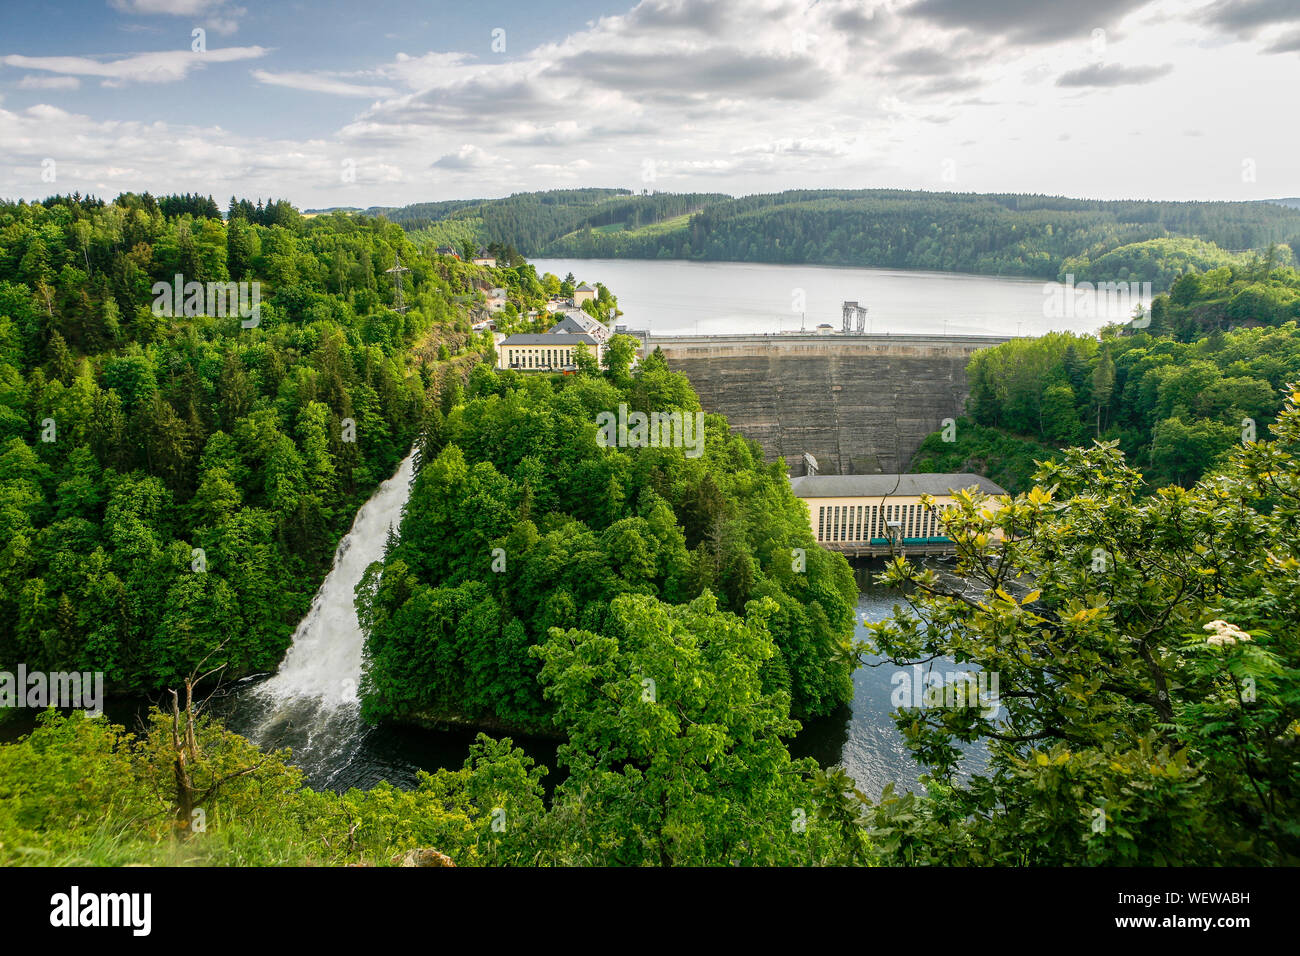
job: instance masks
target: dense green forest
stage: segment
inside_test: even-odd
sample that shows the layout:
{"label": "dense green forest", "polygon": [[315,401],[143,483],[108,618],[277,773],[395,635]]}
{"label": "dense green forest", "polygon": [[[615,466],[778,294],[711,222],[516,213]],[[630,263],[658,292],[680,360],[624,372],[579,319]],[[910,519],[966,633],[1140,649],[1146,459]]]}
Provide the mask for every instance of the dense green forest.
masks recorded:
{"label": "dense green forest", "polygon": [[[1255,258],[1265,258],[1270,254],[1267,249],[1260,257],[1253,253],[1230,253],[1209,242],[1188,238],[1161,238],[1126,244],[1110,250],[1099,256],[1084,255],[1067,258],[1061,267],[1061,273],[1074,276],[1077,281],[1106,282],[1150,282],[1154,291],[1167,290],[1180,276],[1192,272],[1204,272],[1229,265],[1243,271],[1253,266]],[[1288,263],[1294,259],[1290,247],[1278,246],[1271,249],[1276,263]]]}
{"label": "dense green forest", "polygon": [[1019,339],[974,354],[967,369],[971,388],[967,417],[957,421],[955,441],[945,442],[941,432],[928,436],[912,465],[922,471],[980,471],[1014,492],[1029,489],[1037,460],[1058,458],[1062,449],[1099,439],[1114,440],[1153,487],[1193,483],[1245,437],[1261,433],[1275,420],[1287,385],[1300,380],[1300,272],[1278,267],[1265,274],[1255,266],[1187,274],[1154,300],[1144,328],[1111,329],[1103,338],[1057,332],[1035,339]]}
{"label": "dense green forest", "polygon": [[[785,742],[798,728],[770,665],[784,657],[767,622],[780,618],[777,600],[753,599],[739,617],[712,592],[675,606],[650,593],[649,545],[668,508],[658,503],[636,529],[632,584],[578,626],[556,626],[528,653],[564,741],[557,756],[565,777],[547,796],[542,769],[510,743],[480,735],[463,768],[422,775],[417,788],[322,793],[303,788],[299,772],[207,719],[178,710],[137,733],[77,715],[48,714],[30,737],[0,748],[0,861],[7,864],[444,865],[1239,865],[1300,863],[1300,637],[1300,392],[1293,392],[1268,438],[1238,447],[1213,479],[1146,497],[1113,443],[1072,451],[1039,472],[1031,492],[999,502],[964,493],[943,521],[959,547],[954,579],[899,558],[881,579],[907,593],[906,601],[855,649],[906,670],[945,655],[1002,676],[997,708],[972,698],[898,710],[895,719],[909,749],[928,769],[926,792],[867,799],[840,768],[820,771],[811,759],[792,760]],[[473,580],[461,599],[401,576],[394,548],[371,606],[433,611],[440,628],[431,645],[459,644],[450,616],[487,603],[491,588]],[[480,460],[478,488],[461,487],[449,506],[425,500],[417,510],[436,520],[450,506],[470,511],[505,503],[483,488],[506,489],[511,480]],[[966,777],[957,770],[963,747],[974,740],[988,747],[988,770]],[[538,425],[557,424],[545,381],[520,396],[542,402]],[[482,415],[510,380],[478,378]],[[439,454],[444,473],[463,472],[466,456],[448,443]],[[587,381],[553,393],[579,401],[605,384]],[[485,648],[461,656],[490,672],[500,670]],[[188,813],[195,791],[203,791],[201,828]],[[1016,528],[1015,536],[998,544],[995,528]],[[970,583],[988,590],[984,601],[970,600]],[[553,438],[581,443],[584,427]],[[749,448],[731,444],[742,465]]]}
{"label": "dense green forest", "polygon": [[723,417],[707,415],[704,454],[692,458],[683,447],[602,447],[597,440],[597,415],[621,406],[644,412],[699,413],[699,401],[686,380],[653,354],[629,376],[630,349],[605,377],[559,376],[548,379],[475,368],[464,404],[430,426],[423,459],[397,540],[361,586],[360,618],[367,632],[367,672],[362,684],[365,712],[375,717],[454,716],[535,730],[552,716],[537,679],[541,665],[530,653],[556,627],[618,637],[611,604],[619,595],[644,595],[668,605],[685,605],[709,591],[724,612],[762,619],[779,652],[762,669],[765,690],[789,693],[797,716],[821,716],[852,699],[849,658],[856,587],[846,561],[815,546],[803,504],[793,497],[782,464],[765,465],[757,445],[730,433]]}
{"label": "dense green forest", "polygon": [[[627,341],[616,338],[606,368],[553,377],[490,370],[491,344],[468,327],[487,284],[508,288],[508,322],[524,324],[561,280],[515,262],[494,271],[422,253],[393,222],[343,214],[302,218],[288,205],[234,202],[227,222],[201,197],[120,196],[110,204],[73,196],[0,208],[0,668],[107,669],[114,689],[178,687],[204,656],[228,677],[275,665],[358,505],[414,444],[420,469],[401,528],[358,587],[358,614],[368,634],[363,695],[371,718],[487,720],[557,734],[559,785],[510,741],[480,735],[463,768],[421,775],[417,788],[313,792],[283,752],[269,755],[183,703],[134,732],[78,713],[44,715],[31,735],[0,747],[0,864],[446,864],[465,865],[1228,865],[1300,863],[1300,395],[1297,272],[1267,259],[1179,277],[1137,328],[1012,342],[973,357],[970,416],[936,458],[970,441],[1020,467],[1031,443],[1052,451],[1012,499],[963,494],[942,521],[959,549],[951,579],[898,558],[880,579],[905,594],[894,615],[850,641],[855,587],[843,558],[818,549],[783,472],[717,416],[706,416],[704,454],[598,443],[597,414],[618,408],[696,413],[698,397],[654,355],[633,370]],[[925,792],[868,799],[841,770],[789,755],[800,718],[825,713],[849,697],[852,664],[882,661],[904,672],[940,658],[1000,675],[1001,699],[898,709],[902,741],[927,771]],[[258,315],[158,314],[153,286],[178,274],[198,282],[260,281]],[[407,313],[395,312],[390,269],[399,253],[406,267]],[[961,752],[976,741],[988,751],[987,770],[961,773]]]}
{"label": "dense green forest", "polygon": [[419,204],[398,208],[375,207],[367,211],[373,215],[382,215],[413,233],[412,239],[460,248],[462,242],[510,244],[529,255],[536,255],[556,239],[583,227],[597,230],[636,229],[694,212],[711,203],[730,198],[720,194],[669,194],[637,195],[619,189],[577,189],[522,193],[495,200],[461,200]]}
{"label": "dense green forest", "polygon": [[[491,343],[470,335],[467,313],[482,285],[510,285],[519,304],[546,298],[532,269],[495,271],[424,257],[394,223],[343,215],[302,218],[286,203],[232,201],[230,222],[223,221],[211,199],[125,195],[110,203],[76,197],[0,206],[0,664],[55,670],[104,670],[111,691],[147,690],[171,684],[222,643],[211,664],[226,663],[229,677],[276,666],[357,509],[413,445],[446,379],[461,377]],[[259,281],[260,319],[254,327],[238,314],[159,315],[152,286],[178,275],[195,282]],[[406,266],[407,312],[397,314],[389,269],[399,251]]]}
{"label": "dense green forest", "polygon": [[936,270],[1057,279],[1072,271],[1078,279],[1148,282],[1159,292],[1188,270],[1241,264],[1275,246],[1279,265],[1294,264],[1293,249],[1300,249],[1300,211],[1279,203],[1097,201],[1035,195],[942,193],[895,190],[839,190],[795,191],[735,198],[713,194],[631,194],[625,191],[589,189],[517,194],[503,199],[420,204],[381,212],[417,233],[417,241],[457,245],[465,241],[510,243],[527,255],[565,257],[688,258],[729,261],[822,264]]}

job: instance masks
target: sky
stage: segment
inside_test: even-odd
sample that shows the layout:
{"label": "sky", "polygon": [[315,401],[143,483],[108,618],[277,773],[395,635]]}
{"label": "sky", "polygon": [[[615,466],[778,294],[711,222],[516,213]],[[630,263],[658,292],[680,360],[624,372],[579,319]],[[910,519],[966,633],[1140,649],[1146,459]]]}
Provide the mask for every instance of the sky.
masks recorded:
{"label": "sky", "polygon": [[796,188],[885,188],[1057,194],[1100,199],[1245,200],[1300,196],[1300,0],[603,0],[386,0],[302,2],[215,0],[6,0],[0,11],[0,198],[29,199],[77,191],[110,198],[124,191],[211,193],[223,207],[231,195],[286,198],[301,208],[390,205],[585,186],[740,195]]}

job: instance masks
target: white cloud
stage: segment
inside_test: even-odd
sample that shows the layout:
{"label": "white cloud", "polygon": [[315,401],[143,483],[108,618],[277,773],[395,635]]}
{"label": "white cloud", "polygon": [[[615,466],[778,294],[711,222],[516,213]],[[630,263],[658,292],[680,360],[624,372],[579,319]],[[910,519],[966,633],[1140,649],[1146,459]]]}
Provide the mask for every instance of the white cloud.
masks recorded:
{"label": "white cloud", "polygon": [[336,74],[291,72],[277,73],[259,69],[251,71],[252,76],[260,83],[281,86],[304,91],[322,93],[339,96],[380,97],[390,97],[396,95],[396,91],[390,87],[351,83],[339,78]]}
{"label": "white cloud", "polygon": [[104,86],[120,86],[127,83],[169,83],[182,80],[191,72],[212,63],[221,63],[262,57],[272,51],[268,48],[253,46],[210,49],[202,53],[185,50],[163,51],[137,54],[114,60],[103,60],[80,56],[48,56],[32,57],[16,54],[0,56],[0,64],[27,69],[41,70],[71,76],[100,77]]}
{"label": "white cloud", "polygon": [[223,5],[224,0],[110,0],[111,7],[119,12],[138,15],[161,15],[194,16],[206,13]]}
{"label": "white cloud", "polygon": [[110,6],[119,12],[129,15],[158,16],[158,15],[187,17],[193,19],[203,18],[199,24],[206,29],[224,36],[230,36],[239,30],[239,18],[247,13],[246,8],[231,5],[225,0],[110,0]]}
{"label": "white cloud", "polygon": [[[222,36],[230,36],[237,32],[239,25],[237,20],[232,16],[228,17],[212,17],[205,19],[202,23],[203,27]],[[241,14],[244,12],[241,8],[237,13]]]}
{"label": "white cloud", "polygon": [[[620,15],[602,17],[558,41],[529,49],[512,44],[510,56],[441,51],[406,54],[357,72],[253,70],[256,82],[359,101],[351,120],[304,143],[238,135],[214,127],[116,123],[52,112],[42,120],[58,137],[34,128],[36,113],[5,113],[0,142],[40,142],[34,157],[69,154],[59,171],[83,165],[86,185],[133,180],[122,187],[288,195],[306,205],[380,205],[578,184],[641,186],[644,162],[655,163],[655,189],[741,192],[803,187],[884,187],[1040,192],[1103,196],[1253,198],[1300,193],[1292,158],[1300,148],[1294,124],[1276,123],[1266,98],[1242,99],[1224,75],[1260,90],[1294,87],[1296,57],[1261,52],[1271,42],[1280,52],[1293,44],[1285,24],[1241,42],[1197,16],[1208,0],[1108,0],[1104,45],[1076,13],[1049,18],[1053,30],[1035,30],[990,10],[1041,4],[1064,9],[1074,0],[990,0],[973,14],[956,0],[642,0]],[[204,54],[145,54],[109,62],[103,57],[4,57],[3,64],[116,83],[177,80],[221,51]],[[235,18],[238,8],[195,0],[119,0],[134,12]],[[45,195],[46,189],[0,167],[0,194]],[[1258,183],[1241,183],[1241,157],[1258,159]],[[340,182],[339,163],[354,161],[356,183]],[[1192,127],[1205,131],[1193,153],[1183,133]],[[1145,133],[1140,152],[1122,147],[1137,132]]]}
{"label": "white cloud", "polygon": [[19,81],[19,88],[27,90],[77,90],[80,86],[80,80],[73,76],[48,77],[32,75],[26,75]]}
{"label": "white cloud", "polygon": [[435,161],[432,165],[438,168],[457,170],[464,170],[475,169],[501,163],[501,157],[495,156],[472,144],[464,144],[456,152],[446,154]]}

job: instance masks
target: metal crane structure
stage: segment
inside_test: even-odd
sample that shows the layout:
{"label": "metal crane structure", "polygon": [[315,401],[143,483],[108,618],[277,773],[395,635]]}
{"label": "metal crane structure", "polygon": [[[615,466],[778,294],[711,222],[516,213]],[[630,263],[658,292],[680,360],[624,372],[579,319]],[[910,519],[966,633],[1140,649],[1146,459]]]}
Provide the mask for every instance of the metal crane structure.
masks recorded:
{"label": "metal crane structure", "polygon": [[857,301],[843,301],[842,306],[842,331],[846,334],[853,332],[863,334],[866,329],[867,315],[868,309],[858,305]]}

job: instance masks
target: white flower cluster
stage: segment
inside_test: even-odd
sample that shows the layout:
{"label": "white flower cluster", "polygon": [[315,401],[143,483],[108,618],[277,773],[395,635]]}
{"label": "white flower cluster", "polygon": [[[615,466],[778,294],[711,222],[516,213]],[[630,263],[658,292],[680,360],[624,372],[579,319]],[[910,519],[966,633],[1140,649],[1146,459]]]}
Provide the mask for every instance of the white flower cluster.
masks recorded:
{"label": "white flower cluster", "polygon": [[1238,642],[1248,642],[1252,640],[1249,633],[1241,630],[1237,626],[1222,620],[1214,620],[1203,626],[1205,630],[1213,632],[1207,639],[1207,643],[1211,646],[1229,646],[1234,645]]}

